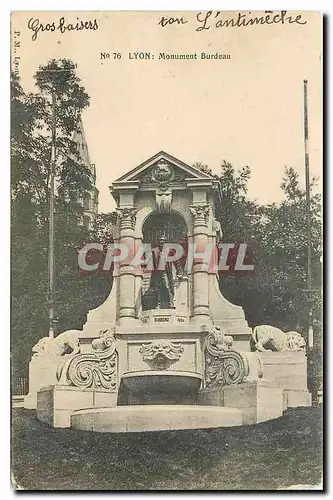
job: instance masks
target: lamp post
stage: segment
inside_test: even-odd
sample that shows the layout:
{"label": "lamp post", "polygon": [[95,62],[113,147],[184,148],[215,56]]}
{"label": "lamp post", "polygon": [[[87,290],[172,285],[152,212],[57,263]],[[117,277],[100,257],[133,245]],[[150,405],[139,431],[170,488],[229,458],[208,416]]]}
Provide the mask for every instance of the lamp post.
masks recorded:
{"label": "lamp post", "polygon": [[55,195],[54,191],[55,187],[55,176],[56,154],[56,115],[55,94],[53,89],[52,92],[52,115],[51,122],[52,140],[51,151],[50,174],[49,210],[49,235],[48,258],[48,296],[49,318],[49,337],[54,339],[55,331],[55,314],[54,291],[55,265],[54,244],[54,199]]}
{"label": "lamp post", "polygon": [[308,80],[304,80],[304,148],[305,156],[304,154],[305,172],[306,198],[306,208],[307,230],[307,280],[308,302],[308,346],[311,351],[313,348],[313,329],[312,306],[312,264],[311,260],[312,256],[311,239],[311,217],[310,194],[309,158],[308,147],[308,114],[307,91]]}
{"label": "lamp post", "polygon": [[309,373],[310,391],[312,394],[312,405],[316,404],[317,399],[315,378],[314,365],[314,355],[313,351],[314,345],[313,320],[312,299],[312,254],[311,231],[311,210],[310,187],[309,161],[308,142],[309,135],[308,132],[308,81],[304,79],[303,84],[304,106],[304,156],[305,176],[306,198],[306,210],[307,232],[307,286],[308,318],[308,353]]}

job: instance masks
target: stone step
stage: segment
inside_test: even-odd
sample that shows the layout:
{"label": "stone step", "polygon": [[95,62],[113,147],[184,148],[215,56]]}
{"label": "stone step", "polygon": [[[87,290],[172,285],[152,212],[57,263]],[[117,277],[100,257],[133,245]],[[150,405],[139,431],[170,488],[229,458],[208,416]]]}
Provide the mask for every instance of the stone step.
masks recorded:
{"label": "stone step", "polygon": [[88,431],[117,433],[124,432],[143,432],[169,430],[192,429],[201,429],[238,426],[242,425],[242,414],[241,410],[234,408],[216,407],[212,406],[182,405],[135,405],[131,406],[122,406],[110,408],[96,408],[80,410],[75,411],[71,417],[71,427],[76,429]]}
{"label": "stone step", "polygon": [[15,395],[13,396],[12,397],[12,406],[13,408],[20,407],[24,407],[24,402],[25,396],[23,395]]}

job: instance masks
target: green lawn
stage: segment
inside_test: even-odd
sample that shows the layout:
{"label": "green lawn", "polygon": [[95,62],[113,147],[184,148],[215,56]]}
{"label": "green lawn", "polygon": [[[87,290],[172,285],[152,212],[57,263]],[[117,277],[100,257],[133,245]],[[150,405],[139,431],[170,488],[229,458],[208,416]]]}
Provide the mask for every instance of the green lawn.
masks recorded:
{"label": "green lawn", "polygon": [[12,468],[17,487],[30,490],[151,490],[251,490],[276,489],[298,484],[308,485],[320,483],[322,472],[322,417],[320,409],[308,408],[289,410],[282,418],[253,426],[245,426],[241,428],[224,428],[208,430],[170,431],[126,434],[102,434],[66,429],[54,429],[36,420],[34,411],[15,408],[13,412],[12,451]]}

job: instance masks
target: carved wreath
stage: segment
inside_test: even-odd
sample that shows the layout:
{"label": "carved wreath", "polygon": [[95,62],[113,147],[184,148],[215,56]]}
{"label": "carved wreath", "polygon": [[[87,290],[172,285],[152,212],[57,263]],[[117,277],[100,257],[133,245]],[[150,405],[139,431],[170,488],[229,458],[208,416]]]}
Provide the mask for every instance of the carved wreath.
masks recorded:
{"label": "carved wreath", "polygon": [[173,170],[171,166],[166,162],[162,160],[158,162],[153,171],[153,177],[158,183],[162,183],[163,184],[171,180],[173,176]]}

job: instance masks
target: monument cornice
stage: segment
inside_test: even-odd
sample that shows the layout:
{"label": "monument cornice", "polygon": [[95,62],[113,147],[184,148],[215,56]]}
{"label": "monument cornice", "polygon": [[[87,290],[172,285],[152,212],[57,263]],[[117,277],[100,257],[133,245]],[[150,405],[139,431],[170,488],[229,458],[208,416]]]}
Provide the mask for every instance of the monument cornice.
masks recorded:
{"label": "monument cornice", "polygon": [[[141,192],[151,192],[162,191],[160,187],[156,185],[153,185],[153,186],[147,183],[141,183],[139,188]],[[184,190],[187,188],[186,187],[185,183],[181,183],[177,184],[170,184],[167,189],[178,191]]]}
{"label": "monument cornice", "polygon": [[140,180],[135,181],[131,180],[133,181],[126,181],[116,182],[112,183],[109,187],[109,190],[111,194],[117,203],[119,202],[119,194],[128,192],[129,193],[135,193],[139,188],[140,184]]}
{"label": "monument cornice", "polygon": [[141,180],[131,180],[133,181],[129,181],[115,182],[109,186],[111,193],[114,191],[132,190],[136,190],[139,188]]}
{"label": "monument cornice", "polygon": [[192,190],[195,189],[199,189],[206,190],[213,187],[213,179],[195,179],[189,178],[191,179],[185,179],[186,185],[186,187]]}

